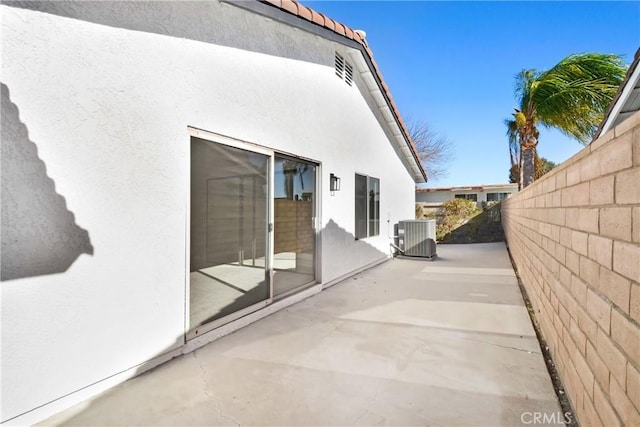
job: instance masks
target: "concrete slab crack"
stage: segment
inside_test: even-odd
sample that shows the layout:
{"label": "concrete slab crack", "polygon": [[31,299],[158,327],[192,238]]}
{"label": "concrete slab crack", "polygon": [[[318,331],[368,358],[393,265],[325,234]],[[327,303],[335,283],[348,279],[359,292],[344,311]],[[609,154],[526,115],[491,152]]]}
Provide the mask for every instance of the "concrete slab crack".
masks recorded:
{"label": "concrete slab crack", "polygon": [[343,326],[344,322],[339,321],[336,325],[335,322],[332,326],[331,330],[327,332],[324,336],[319,339],[318,342],[330,337],[330,336],[339,331],[341,331],[341,327]]}
{"label": "concrete slab crack", "polygon": [[365,408],[361,414],[357,416],[351,424],[352,425],[358,425],[358,422],[362,419],[368,414],[370,413],[370,410],[373,405],[376,404],[382,381],[383,380],[378,380],[376,384],[374,392],[372,397],[370,398],[366,408]]}
{"label": "concrete slab crack", "polygon": [[204,364],[197,356],[198,351],[197,350],[193,352],[194,358],[198,360],[198,364],[200,368],[201,372],[201,379],[203,383],[203,393],[208,399],[213,401],[216,405],[218,410],[218,414],[219,418],[230,421],[238,427],[240,427],[241,423],[233,417],[229,416],[223,414],[222,405],[219,399],[212,395],[209,391],[209,384],[206,378],[207,372]]}
{"label": "concrete slab crack", "polygon": [[510,349],[523,352],[526,352],[530,354],[541,354],[541,352],[539,351],[522,349],[520,348],[510,346],[506,346],[486,341],[480,340],[468,339],[469,341],[473,341],[488,344],[507,349]]}

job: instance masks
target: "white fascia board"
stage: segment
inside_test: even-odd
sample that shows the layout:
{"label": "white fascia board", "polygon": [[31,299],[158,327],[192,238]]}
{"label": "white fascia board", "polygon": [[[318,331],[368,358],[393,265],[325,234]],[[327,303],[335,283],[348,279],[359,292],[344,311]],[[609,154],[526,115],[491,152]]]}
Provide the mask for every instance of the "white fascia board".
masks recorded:
{"label": "white fascia board", "polygon": [[[386,120],[389,125],[392,126],[395,124],[395,118],[392,113],[388,106],[385,105],[380,107],[383,116]],[[396,126],[397,128],[397,123]],[[394,134],[396,133],[395,131]]]}
{"label": "white fascia board", "polygon": [[630,78],[623,89],[621,95],[616,102],[613,108],[601,130],[599,135],[603,135],[610,130],[618,117],[620,113],[630,96],[633,92],[640,79],[640,64],[635,69]]}
{"label": "white fascia board", "polygon": [[392,134],[396,140],[397,145],[405,156],[412,170],[414,180],[418,183],[426,182],[422,173],[421,169],[414,156],[413,152],[409,146],[409,142],[405,137],[382,90],[379,86],[375,77],[361,51],[353,50],[350,55],[360,76],[365,83],[379,110],[390,129]]}

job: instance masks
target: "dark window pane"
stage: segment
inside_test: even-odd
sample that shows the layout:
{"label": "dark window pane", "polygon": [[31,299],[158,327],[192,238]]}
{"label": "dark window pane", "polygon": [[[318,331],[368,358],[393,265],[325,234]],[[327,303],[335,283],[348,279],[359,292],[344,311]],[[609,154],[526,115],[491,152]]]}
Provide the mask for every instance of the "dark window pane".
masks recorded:
{"label": "dark window pane", "polygon": [[380,221],[380,188],[379,179],[370,177],[369,180],[369,236],[374,236],[379,235]]}
{"label": "dark window pane", "polygon": [[367,178],[368,177],[356,174],[355,177],[355,235],[356,239],[367,238]]}
{"label": "dark window pane", "polygon": [[477,194],[457,194],[453,196],[457,199],[463,199],[477,201]]}
{"label": "dark window pane", "polygon": [[499,201],[505,199],[508,195],[510,193],[488,193],[487,196],[487,201]]}
{"label": "dark window pane", "polygon": [[191,176],[190,325],[191,330],[244,308],[249,307],[268,298],[269,294],[265,265],[267,238],[269,157],[264,155],[219,144],[193,137],[191,141]]}
{"label": "dark window pane", "polygon": [[315,279],[315,231],[313,219],[315,215],[315,165],[299,160],[276,155],[275,159],[274,180],[275,185],[274,192],[274,248],[273,267],[276,272],[273,279],[273,295],[278,296],[311,282]]}

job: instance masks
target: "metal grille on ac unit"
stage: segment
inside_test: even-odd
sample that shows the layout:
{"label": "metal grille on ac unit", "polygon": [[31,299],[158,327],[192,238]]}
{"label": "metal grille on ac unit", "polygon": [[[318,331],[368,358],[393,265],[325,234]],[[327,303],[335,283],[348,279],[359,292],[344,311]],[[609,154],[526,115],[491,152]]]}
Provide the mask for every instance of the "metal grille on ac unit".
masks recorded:
{"label": "metal grille on ac unit", "polygon": [[404,255],[420,257],[432,257],[436,255],[436,220],[405,220],[399,222],[398,226],[399,246]]}

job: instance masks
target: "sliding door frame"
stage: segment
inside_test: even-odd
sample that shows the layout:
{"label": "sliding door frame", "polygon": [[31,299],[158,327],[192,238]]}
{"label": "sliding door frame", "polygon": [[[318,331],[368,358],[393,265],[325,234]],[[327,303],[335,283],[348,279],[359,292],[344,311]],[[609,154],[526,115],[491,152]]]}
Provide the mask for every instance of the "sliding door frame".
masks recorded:
{"label": "sliding door frame", "polygon": [[[190,325],[190,279],[191,215],[190,209],[191,203],[191,195],[190,184],[187,199],[187,206],[186,253],[187,251],[185,270],[186,277],[185,308],[185,336],[187,341],[195,338],[224,325],[270,305],[273,301],[273,247],[274,243],[273,236],[274,195],[273,182],[273,173],[275,152],[268,148],[255,144],[189,126],[188,130],[189,136],[199,138],[211,142],[267,156],[268,162],[267,229],[267,241],[265,257],[265,278],[268,282],[269,295],[267,299],[229,314],[225,316],[192,329]],[[189,168],[191,164],[189,159]]]}
{"label": "sliding door frame", "polygon": [[[230,137],[190,126],[188,126],[189,141],[193,137],[239,149],[264,155],[268,157],[268,191],[267,244],[265,258],[266,278],[268,282],[269,294],[267,299],[190,330],[190,280],[191,216],[191,193],[190,180],[187,181],[186,216],[185,298],[185,313],[184,334],[187,341],[193,339],[249,314],[264,308],[290,295],[306,289],[307,285],[274,298],[274,270],[273,266],[274,246],[274,216],[275,194],[274,183],[276,154],[313,164],[316,169],[314,179],[315,183],[314,188],[315,193],[313,209],[314,251],[314,262],[315,282],[310,283],[321,283],[320,255],[321,243],[320,222],[322,181],[322,164],[315,160]],[[188,176],[191,176],[191,165],[190,156],[188,156]]]}

